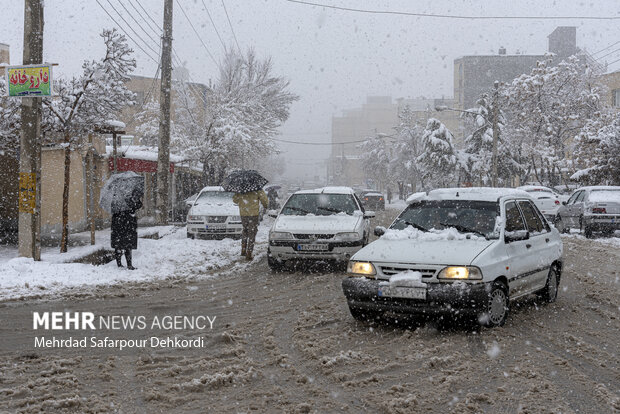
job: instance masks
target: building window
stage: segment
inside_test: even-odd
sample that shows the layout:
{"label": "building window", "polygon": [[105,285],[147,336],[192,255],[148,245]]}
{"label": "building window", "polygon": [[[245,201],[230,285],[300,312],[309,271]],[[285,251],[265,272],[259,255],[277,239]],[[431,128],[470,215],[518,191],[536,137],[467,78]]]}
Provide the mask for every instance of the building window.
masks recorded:
{"label": "building window", "polygon": [[614,89],[616,90],[612,90],[612,105],[613,107],[620,108],[620,89]]}

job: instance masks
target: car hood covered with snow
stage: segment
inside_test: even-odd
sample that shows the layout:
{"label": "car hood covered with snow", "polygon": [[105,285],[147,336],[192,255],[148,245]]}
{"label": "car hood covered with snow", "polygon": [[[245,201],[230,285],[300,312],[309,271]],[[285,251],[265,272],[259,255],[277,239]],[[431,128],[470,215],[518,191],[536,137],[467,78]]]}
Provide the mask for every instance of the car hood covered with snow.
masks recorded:
{"label": "car hood covered with snow", "polygon": [[224,202],[202,203],[193,205],[189,211],[188,215],[195,215],[218,216],[239,216],[239,207],[231,201],[229,202]]}
{"label": "car hood covered with snow", "polygon": [[338,214],[334,215],[323,216],[311,215],[299,216],[279,215],[272,229],[276,231],[313,234],[334,234],[340,232],[351,232],[356,231],[357,226],[364,218],[360,215],[355,215]]}
{"label": "car hood covered with snow", "polygon": [[460,233],[452,228],[439,231],[423,232],[410,227],[403,230],[389,230],[379,239],[358,251],[351,259],[361,261],[399,263],[407,263],[441,265],[469,265],[481,253],[497,240],[488,240],[482,237]]}

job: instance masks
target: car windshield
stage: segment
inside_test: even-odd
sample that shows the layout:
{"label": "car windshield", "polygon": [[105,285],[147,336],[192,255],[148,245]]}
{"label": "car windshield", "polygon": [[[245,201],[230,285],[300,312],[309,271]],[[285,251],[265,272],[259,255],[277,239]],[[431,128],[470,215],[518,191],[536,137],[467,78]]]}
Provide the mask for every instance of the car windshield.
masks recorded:
{"label": "car windshield", "polygon": [[473,233],[490,238],[497,238],[495,231],[497,217],[499,216],[499,204],[495,202],[483,201],[437,200],[439,201],[422,201],[411,204],[399,215],[390,228],[400,230],[410,226],[422,231],[439,230],[452,227],[463,233]]}
{"label": "car windshield", "polygon": [[291,196],[281,211],[281,215],[305,215],[309,214],[325,216],[327,215],[342,214],[352,215],[355,211],[359,209],[352,195],[350,194],[321,194],[310,193],[306,194],[295,194]]}
{"label": "car windshield", "polygon": [[196,200],[195,204],[217,204],[229,202],[232,202],[233,192],[215,191],[203,191]]}

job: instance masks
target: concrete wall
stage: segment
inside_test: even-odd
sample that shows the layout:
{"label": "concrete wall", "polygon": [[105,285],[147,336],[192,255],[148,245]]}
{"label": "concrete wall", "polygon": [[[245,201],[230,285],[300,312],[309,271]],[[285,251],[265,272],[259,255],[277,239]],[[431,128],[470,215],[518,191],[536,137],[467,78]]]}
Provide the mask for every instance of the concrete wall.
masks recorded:
{"label": "concrete wall", "polygon": [[6,63],[10,64],[10,49],[9,45],[1,43],[0,44],[0,63]]}
{"label": "concrete wall", "polygon": [[613,107],[616,111],[620,111],[620,69],[618,71],[606,74],[601,76],[601,82],[607,87],[606,96],[603,97],[604,102],[609,105]]}

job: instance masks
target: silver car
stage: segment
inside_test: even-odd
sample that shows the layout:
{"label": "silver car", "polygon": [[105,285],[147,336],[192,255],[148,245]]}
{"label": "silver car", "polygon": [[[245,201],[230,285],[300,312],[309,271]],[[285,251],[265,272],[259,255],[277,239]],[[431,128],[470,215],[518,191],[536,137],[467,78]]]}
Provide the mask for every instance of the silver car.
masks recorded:
{"label": "silver car", "polygon": [[562,203],[554,220],[555,225],[559,231],[565,233],[569,232],[570,228],[579,228],[584,235],[589,238],[593,236],[593,232],[600,231],[607,234],[611,234],[616,230],[620,230],[620,186],[592,186],[578,188],[571,196],[568,201]]}

